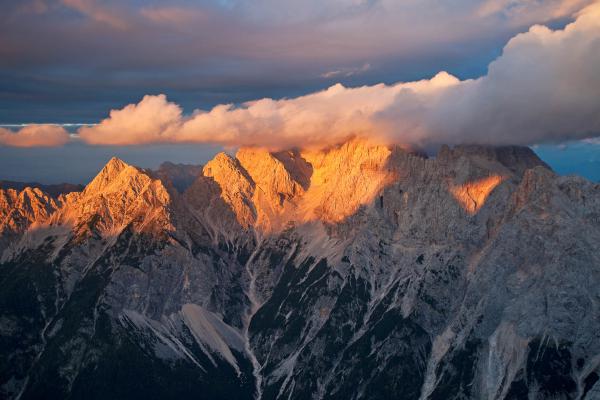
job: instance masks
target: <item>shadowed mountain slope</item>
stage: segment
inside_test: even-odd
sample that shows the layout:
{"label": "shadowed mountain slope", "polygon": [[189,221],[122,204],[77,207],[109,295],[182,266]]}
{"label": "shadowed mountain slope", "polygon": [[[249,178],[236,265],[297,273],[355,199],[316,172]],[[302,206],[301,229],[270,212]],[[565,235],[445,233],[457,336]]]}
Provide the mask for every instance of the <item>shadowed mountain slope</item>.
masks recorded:
{"label": "shadowed mountain slope", "polygon": [[[4,398],[36,399],[40,398],[375,399],[596,399],[600,391],[600,255],[600,185],[576,177],[558,177],[527,147],[446,146],[432,159],[401,149],[355,140],[321,151],[292,150],[273,154],[259,149],[240,149],[234,157],[222,152],[200,169],[168,166],[154,173],[113,158],[83,190],[54,199],[38,189],[0,191],[1,242],[0,253],[0,392]],[[184,175],[186,183],[178,188],[174,179]]]}

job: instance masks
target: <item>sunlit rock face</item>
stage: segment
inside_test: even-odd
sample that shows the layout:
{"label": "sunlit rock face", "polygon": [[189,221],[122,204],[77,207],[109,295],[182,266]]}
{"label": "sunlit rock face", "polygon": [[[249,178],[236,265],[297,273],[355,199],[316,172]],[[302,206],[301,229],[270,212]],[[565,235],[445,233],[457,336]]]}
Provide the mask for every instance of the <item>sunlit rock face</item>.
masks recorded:
{"label": "sunlit rock face", "polygon": [[384,187],[392,182],[394,177],[394,166],[391,158],[392,150],[385,146],[373,145],[359,140],[355,140],[324,151],[302,153],[305,158],[313,168],[310,187],[300,208],[306,220],[317,219],[329,222],[338,222],[354,214],[360,206],[364,206],[370,204]]}
{"label": "sunlit rock face", "polygon": [[[354,214],[359,207],[369,205],[386,185],[392,182],[395,175],[391,158],[392,150],[385,146],[372,145],[364,141],[355,140],[338,146],[320,151],[294,151],[271,153],[267,150],[242,148],[233,157],[221,152],[205,166],[203,175],[218,185],[221,199],[230,206],[240,224],[244,227],[254,227],[257,232],[279,232],[291,223],[302,224],[311,221],[338,222]],[[197,184],[202,185],[205,178],[200,178]]]}
{"label": "sunlit rock face", "polygon": [[469,181],[459,185],[454,185],[450,187],[450,191],[455,198],[466,211],[471,214],[476,214],[483,205],[484,205],[487,198],[497,185],[498,186],[504,179],[504,177],[497,175],[492,175],[487,177],[472,181]]}
{"label": "sunlit rock face", "polygon": [[49,195],[55,199],[59,199],[61,195],[65,195],[71,192],[81,191],[83,189],[83,185],[64,183],[47,185],[34,182],[24,182],[0,180],[0,189],[8,190],[9,189],[13,189],[19,192],[27,188],[36,188]]}
{"label": "sunlit rock face", "polygon": [[46,193],[37,188],[27,187],[21,190],[9,189],[0,189],[0,255],[8,245],[26,231],[30,226],[42,223],[47,220],[52,213],[57,210],[59,202]]}
{"label": "sunlit rock face", "polygon": [[81,193],[73,193],[66,196],[64,206],[52,217],[51,225],[71,225],[81,233],[92,231],[103,236],[114,236],[119,234],[125,229],[129,227],[138,232],[145,231],[154,231],[160,233],[166,230],[172,229],[169,217],[171,198],[161,180],[152,178],[149,174],[116,158],[112,158],[93,180],[89,183]]}
{"label": "sunlit rock face", "polygon": [[293,162],[285,164],[278,158],[266,151],[243,148],[237,152],[236,157],[244,169],[249,175],[255,186],[253,194],[250,200],[254,205],[257,212],[255,224],[260,231],[271,231],[275,229],[280,229],[287,216],[297,205],[297,201],[304,193],[304,189],[300,182],[302,172]]}
{"label": "sunlit rock face", "polygon": [[296,149],[273,153],[263,149],[241,148],[233,155],[221,152],[201,168],[167,166],[154,173],[113,158],[84,190],[53,198],[36,189],[0,192],[1,241],[0,276],[0,360],[0,388],[3,398],[123,398],[402,399],[595,399],[600,391],[600,326],[598,305],[600,301],[600,186],[579,177],[557,177],[530,149],[518,147],[444,146],[433,159],[395,146],[353,140],[321,151]]}
{"label": "sunlit rock face", "polygon": [[202,173],[184,194],[186,201],[200,218],[206,221],[215,235],[222,233],[225,237],[230,232],[234,232],[239,228],[247,229],[255,224],[257,216],[256,209],[252,201],[255,185],[248,173],[240,164],[238,160],[225,153],[219,153],[204,166]]}
{"label": "sunlit rock face", "polygon": [[15,233],[22,233],[32,224],[36,222],[43,222],[58,208],[57,201],[47,194],[36,188],[27,187],[20,191],[12,189],[0,189],[0,233],[7,231]]}
{"label": "sunlit rock face", "polygon": [[[489,148],[481,146],[459,146],[452,150],[446,147],[442,149],[437,160],[428,161],[399,147],[390,147],[356,139],[337,146],[317,151],[294,151],[271,153],[264,149],[241,148],[234,157],[221,152],[205,166],[203,176],[217,183],[222,200],[229,205],[240,225],[247,228],[252,226],[259,232],[281,231],[290,223],[300,224],[315,221],[338,223],[351,216],[362,206],[368,206],[382,201],[381,197],[385,189],[402,181],[404,177],[413,177],[421,173],[420,168],[438,170],[439,177],[457,202],[467,213],[474,214],[484,205],[487,198],[498,185],[508,179],[519,179],[526,169],[538,165],[546,166],[529,149],[515,148]],[[442,176],[444,169],[449,163],[456,167],[452,174]],[[205,180],[201,177],[198,183]]]}

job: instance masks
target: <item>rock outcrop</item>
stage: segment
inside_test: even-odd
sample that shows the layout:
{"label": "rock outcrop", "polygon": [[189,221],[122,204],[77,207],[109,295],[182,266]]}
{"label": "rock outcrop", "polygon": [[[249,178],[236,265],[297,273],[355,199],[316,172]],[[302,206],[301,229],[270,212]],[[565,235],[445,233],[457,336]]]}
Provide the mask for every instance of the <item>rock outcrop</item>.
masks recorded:
{"label": "rock outcrop", "polygon": [[27,187],[20,191],[12,189],[0,189],[0,234],[7,232],[18,234],[23,232],[29,228],[32,224],[44,222],[58,208],[57,201],[47,194],[36,188]]}
{"label": "rock outcrop", "polygon": [[112,158],[92,181],[85,188],[81,193],[73,193],[66,196],[64,206],[52,217],[51,224],[58,225],[73,225],[76,230],[82,233],[91,229],[104,236],[117,235],[129,225],[137,232],[153,230],[157,233],[172,229],[169,216],[171,199],[167,190],[159,179],[153,179],[150,175],[139,169],[129,165],[117,158]]}
{"label": "rock outcrop", "polygon": [[21,190],[9,189],[0,189],[0,257],[6,246],[11,242],[15,240],[29,228],[43,223],[57,210],[60,200],[56,200],[46,193],[37,188],[27,187]]}
{"label": "rock outcrop", "polygon": [[[321,151],[240,149],[235,156],[220,152],[189,183],[194,172],[168,167],[152,173],[113,158],[84,190],[53,198],[36,189],[0,190],[0,253],[0,396],[4,398],[196,398],[199,394],[212,399],[389,399],[596,399],[600,392],[600,254],[600,186],[581,178],[558,176],[529,149],[518,147],[493,148],[480,146],[443,147],[434,159],[397,148],[355,140]],[[186,185],[176,188],[174,177],[186,176]]]}
{"label": "rock outcrop", "polygon": [[65,195],[72,192],[78,192],[84,189],[83,185],[67,183],[53,184],[43,184],[36,182],[23,182],[0,180],[0,189],[13,189],[20,191],[28,187],[31,188],[36,188],[58,200],[61,195]]}

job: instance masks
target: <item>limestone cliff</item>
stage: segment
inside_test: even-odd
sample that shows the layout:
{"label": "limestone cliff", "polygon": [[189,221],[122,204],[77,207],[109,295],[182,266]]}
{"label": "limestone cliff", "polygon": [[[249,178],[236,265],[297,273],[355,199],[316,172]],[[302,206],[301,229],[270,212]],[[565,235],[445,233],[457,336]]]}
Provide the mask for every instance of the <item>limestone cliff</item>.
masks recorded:
{"label": "limestone cliff", "polygon": [[98,174],[85,188],[81,193],[72,193],[67,195],[64,200],[64,204],[52,218],[50,222],[53,225],[72,225],[78,231],[82,233],[89,230],[93,230],[104,236],[118,234],[129,225],[137,231],[152,230],[160,232],[165,229],[170,229],[169,210],[170,196],[162,182],[158,179],[154,179],[147,173],[135,167],[129,165],[117,158],[112,158]]}
{"label": "limestone cliff", "polygon": [[[142,170],[113,158],[83,190],[54,199],[37,189],[0,191],[0,283],[0,398],[196,398],[199,393],[214,399],[272,399],[596,399],[600,394],[600,255],[600,185],[578,177],[558,176],[529,149],[520,147],[444,146],[433,159],[398,147],[353,140],[324,150],[271,152],[260,149],[239,149],[235,156],[220,152],[200,170],[170,167],[157,172]],[[173,177],[185,178],[185,190],[175,190]]]}
{"label": "limestone cliff", "polygon": [[18,234],[22,233],[35,223],[40,224],[47,220],[52,213],[57,210],[59,202],[47,194],[36,188],[27,187],[22,190],[6,189],[0,189],[0,235]]}

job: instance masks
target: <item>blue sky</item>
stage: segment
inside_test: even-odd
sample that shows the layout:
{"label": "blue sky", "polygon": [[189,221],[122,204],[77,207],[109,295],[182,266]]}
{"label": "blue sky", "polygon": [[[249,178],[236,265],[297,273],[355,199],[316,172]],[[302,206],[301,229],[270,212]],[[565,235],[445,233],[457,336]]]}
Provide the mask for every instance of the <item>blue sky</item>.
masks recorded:
{"label": "blue sky", "polygon": [[554,171],[562,175],[569,175],[573,174],[583,176],[593,181],[600,182],[600,143],[591,143],[583,141],[579,142],[572,142],[559,145],[542,145],[533,147],[536,154],[552,167]]}
{"label": "blue sky", "polygon": [[[109,111],[139,103],[144,96],[165,94],[168,101],[159,107],[178,107],[185,119],[198,109],[207,111],[220,104],[237,104],[267,97],[275,100],[271,107],[296,107],[296,103],[277,103],[278,99],[290,99],[327,89],[340,82],[346,88],[430,79],[443,70],[460,80],[459,90],[472,92],[467,109],[477,108],[477,119],[451,107],[426,115],[428,129],[440,128],[439,115],[461,118],[451,129],[466,127],[467,136],[451,132],[449,138],[479,142],[478,132],[483,131],[481,141],[492,144],[540,144],[534,150],[559,173],[576,173],[598,181],[600,145],[572,140],[597,135],[597,122],[589,116],[600,110],[597,81],[585,74],[600,67],[593,55],[599,41],[584,43],[571,54],[591,54],[588,59],[575,60],[560,53],[560,45],[532,51],[531,58],[539,63],[530,71],[526,62],[531,45],[505,47],[510,40],[538,23],[560,31],[594,1],[578,0],[458,0],[450,2],[435,0],[334,0],[326,2],[314,0],[171,0],[167,1],[67,0],[4,1],[0,15],[0,125],[28,123],[97,123],[109,116]],[[155,167],[163,161],[203,163],[224,143],[160,143],[156,140],[131,139],[128,146],[120,145],[115,136],[128,134],[121,125],[113,124],[93,132],[104,139],[90,139],[89,144],[62,141],[58,147],[37,147],[18,148],[0,144],[0,179],[85,182],[114,154],[142,167]],[[481,118],[488,111],[480,106],[491,98],[503,107],[503,85],[515,90],[515,105],[521,98],[534,113],[518,120]],[[540,85],[520,92],[519,71],[529,82],[548,78],[541,83],[553,91],[540,91]],[[565,70],[580,80],[561,79],[567,87],[553,87],[554,70]],[[382,108],[376,116],[404,113],[406,100]],[[482,91],[469,89],[469,79],[487,77]],[[564,93],[569,102],[542,102],[555,92]],[[583,97],[569,96],[570,84],[576,93],[589,88]],[[554,118],[561,111],[577,120]],[[546,125],[531,122],[543,119],[544,111],[549,115]],[[585,35],[596,35],[597,28],[588,26]],[[503,111],[520,114],[521,105]],[[572,63],[552,64],[552,60],[570,59]],[[413,133],[410,140],[423,140],[423,134]],[[552,57],[545,72],[543,66],[545,56]],[[390,120],[401,127],[406,119]],[[252,131],[244,144],[253,141]],[[265,135],[255,137],[261,145]],[[154,137],[161,138],[166,132],[158,132]],[[532,137],[520,133],[529,129]],[[18,127],[7,127],[14,134]]]}

